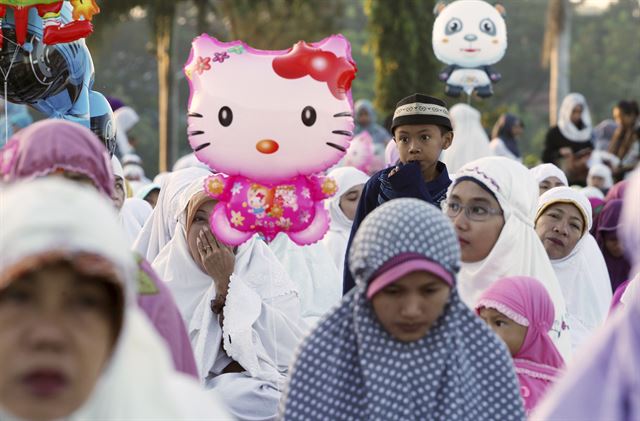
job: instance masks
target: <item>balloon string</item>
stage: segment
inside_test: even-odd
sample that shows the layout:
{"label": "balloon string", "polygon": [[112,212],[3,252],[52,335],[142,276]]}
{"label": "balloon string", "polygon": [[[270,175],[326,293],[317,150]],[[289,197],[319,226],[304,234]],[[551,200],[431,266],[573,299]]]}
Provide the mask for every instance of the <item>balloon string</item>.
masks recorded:
{"label": "balloon string", "polygon": [[8,78],[16,59],[18,51],[21,47],[20,45],[4,37],[3,33],[0,33],[0,37],[2,37],[3,42],[9,42],[15,45],[14,52],[8,69],[6,73],[5,73],[3,68],[0,65],[0,72],[2,72],[4,83],[4,108],[5,128],[5,132],[4,143],[8,142],[9,130],[8,105],[7,107],[8,102],[9,102],[7,98],[8,94]]}
{"label": "balloon string", "polygon": [[3,144],[8,142],[9,132],[8,108],[7,103],[7,99],[8,83],[5,77],[4,82],[4,109],[5,129],[5,133],[4,140]]}
{"label": "balloon string", "polygon": [[[275,364],[276,372],[279,373],[280,371],[279,367],[278,352],[278,340],[277,333],[276,318],[274,314],[271,314],[272,320],[272,333],[275,346],[274,351]],[[269,277],[270,281],[269,285],[270,289],[270,296],[273,297],[274,295],[273,289],[274,287],[274,269],[272,265],[269,265]],[[279,380],[276,384],[276,389],[281,393],[280,387]]]}

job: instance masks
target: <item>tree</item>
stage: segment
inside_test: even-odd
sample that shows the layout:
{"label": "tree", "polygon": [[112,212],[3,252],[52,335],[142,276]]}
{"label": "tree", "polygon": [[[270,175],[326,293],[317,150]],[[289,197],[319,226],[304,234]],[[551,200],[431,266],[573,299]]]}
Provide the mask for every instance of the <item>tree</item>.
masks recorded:
{"label": "tree", "polygon": [[173,38],[174,26],[177,4],[184,0],[111,0],[102,8],[101,14],[96,16],[99,23],[107,25],[117,17],[127,14],[136,7],[143,7],[147,9],[152,30],[155,36],[155,41],[158,77],[158,111],[159,171],[166,171],[173,157],[169,157],[169,141],[172,131],[170,107],[173,82],[173,77],[171,55],[171,47]]}
{"label": "tree", "polygon": [[570,92],[570,58],[571,36],[571,18],[572,14],[571,7],[568,0],[549,0],[547,11],[546,27],[543,54],[543,64],[550,66],[549,107],[549,124],[552,126],[556,124],[559,107],[562,100]]}
{"label": "tree", "polygon": [[434,1],[402,0],[366,0],[365,11],[369,17],[370,45],[374,58],[375,78],[376,108],[385,115],[391,113],[399,99],[413,92],[434,93],[440,90],[437,73],[442,66],[435,58],[432,49],[431,35],[434,18],[433,11]]}
{"label": "tree", "polygon": [[[325,0],[320,8],[316,3],[303,0],[137,0],[110,0],[102,9],[102,13],[96,16],[96,28],[100,32],[114,29],[113,22],[126,17],[134,8],[143,8],[146,12],[155,43],[158,79],[158,113],[159,171],[166,171],[171,163],[177,159],[179,151],[178,138],[179,115],[176,111],[179,107],[177,92],[178,88],[175,75],[180,72],[176,68],[175,52],[172,48],[175,36],[175,20],[183,5],[194,6],[196,11],[196,33],[207,32],[224,40],[241,39],[257,48],[272,49],[286,49],[302,38],[309,41],[318,40],[332,34],[339,26],[343,6],[348,0]],[[209,15],[215,17],[213,21],[208,20]]]}

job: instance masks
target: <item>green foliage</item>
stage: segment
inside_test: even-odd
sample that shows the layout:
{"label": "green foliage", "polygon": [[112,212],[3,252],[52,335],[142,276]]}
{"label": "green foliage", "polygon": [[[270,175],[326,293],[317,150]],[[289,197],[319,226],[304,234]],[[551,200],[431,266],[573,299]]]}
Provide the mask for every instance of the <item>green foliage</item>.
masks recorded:
{"label": "green foliage", "polygon": [[[174,114],[179,116],[177,138],[171,140],[179,144],[180,154],[189,152],[186,136],[186,103],[189,90],[180,69],[189,54],[191,38],[204,31],[225,40],[242,39],[259,48],[284,49],[301,39],[310,41],[319,40],[333,33],[343,33],[351,43],[353,56],[358,66],[358,73],[353,85],[354,98],[375,98],[380,117],[391,111],[398,99],[414,91],[420,91],[446,99],[449,106],[466,99],[455,100],[444,96],[444,85],[437,80],[437,73],[444,65],[435,59],[431,45],[433,0],[328,0],[320,2],[309,0],[193,0],[176,2],[174,47],[171,54],[179,107]],[[138,140],[147,171],[152,175],[157,168],[158,84],[155,54],[155,36],[150,19],[167,0],[104,0],[99,2],[103,11],[94,18],[96,32],[88,40],[96,68],[96,90],[119,97],[139,112],[141,120],[132,133]],[[610,115],[612,105],[621,98],[640,99],[640,44],[636,41],[640,22],[640,7],[637,0],[620,0],[604,13],[592,16],[574,15],[572,33],[571,89],[587,96],[595,123]],[[471,105],[483,112],[483,125],[489,131],[501,112],[509,111],[521,117],[526,126],[521,147],[528,163],[533,163],[540,154],[547,129],[549,73],[541,64],[547,0],[502,0],[507,11],[508,47],[505,57],[495,66],[504,78],[494,85],[494,96],[485,100],[474,98]],[[136,6],[145,6],[146,17],[133,18],[129,11]]]}
{"label": "green foliage", "polygon": [[584,94],[589,103],[594,124],[606,118],[610,118],[612,108],[620,99],[631,99],[640,100],[640,32],[640,4],[635,0],[620,0],[617,4],[613,5],[608,12],[600,16],[586,16],[574,20],[571,65],[571,90]]}
{"label": "green foliage", "polygon": [[431,36],[434,17],[433,12],[434,4],[433,0],[365,0],[365,10],[369,18],[370,46],[374,57],[375,76],[376,107],[383,117],[392,112],[398,100],[414,92],[433,94],[440,90],[437,74],[443,65],[436,61],[432,49]]}

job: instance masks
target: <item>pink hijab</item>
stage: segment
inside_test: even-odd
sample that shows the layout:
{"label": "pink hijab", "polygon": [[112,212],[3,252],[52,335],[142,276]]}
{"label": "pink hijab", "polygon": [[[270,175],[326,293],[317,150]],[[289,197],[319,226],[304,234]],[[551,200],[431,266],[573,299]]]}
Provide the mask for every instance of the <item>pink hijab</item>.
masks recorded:
{"label": "pink hijab", "polygon": [[543,284],[534,278],[522,276],[513,276],[500,279],[491,285],[479,298],[475,307],[477,312],[482,308],[492,308],[502,313],[517,323],[528,327],[526,336],[520,349],[513,359],[517,374],[521,387],[521,394],[525,402],[525,408],[528,414],[532,410],[548,388],[553,382],[564,364],[563,360],[548,334],[552,326],[554,318],[554,305]]}
{"label": "pink hijab", "polygon": [[67,121],[50,119],[37,122],[15,134],[0,151],[0,175],[5,181],[10,183],[22,179],[31,179],[47,175],[57,170],[65,170],[82,174],[90,178],[101,193],[111,196],[114,188],[114,178],[111,168],[111,161],[106,149],[99,139],[87,128],[76,123]]}

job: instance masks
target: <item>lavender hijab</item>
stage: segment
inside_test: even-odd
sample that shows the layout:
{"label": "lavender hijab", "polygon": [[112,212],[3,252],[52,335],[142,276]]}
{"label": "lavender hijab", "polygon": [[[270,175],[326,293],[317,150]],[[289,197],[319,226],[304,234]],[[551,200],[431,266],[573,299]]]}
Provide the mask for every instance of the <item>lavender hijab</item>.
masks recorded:
{"label": "lavender hijab", "polygon": [[[532,417],[537,420],[605,420],[628,421],[640,419],[640,381],[638,377],[640,369],[640,294],[639,288],[632,297],[629,305],[614,314],[611,320],[576,360],[567,374],[549,394]],[[637,210],[640,206],[640,171],[636,169],[627,188],[626,197],[622,213],[622,222],[619,234],[625,246],[628,256],[633,257],[634,273],[640,268],[640,214]]]}
{"label": "lavender hijab", "polygon": [[6,182],[11,182],[21,179],[33,179],[50,174],[58,170],[62,170],[81,174],[91,179],[100,192],[111,197],[114,187],[114,178],[111,168],[111,160],[105,147],[95,135],[87,128],[76,123],[62,120],[42,120],[22,130],[12,137],[0,152],[0,173]]}
{"label": "lavender hijab", "polygon": [[596,241],[601,250],[607,266],[611,283],[612,291],[616,291],[617,288],[629,278],[629,273],[631,268],[630,263],[626,256],[615,257],[608,252],[605,245],[605,240],[608,235],[617,235],[616,233],[620,224],[620,219],[624,201],[616,199],[607,202],[598,216],[597,226],[595,234]]}
{"label": "lavender hijab", "polygon": [[[357,286],[343,297],[341,305],[326,316],[302,344],[293,366],[283,404],[283,420],[461,420],[482,419],[523,420],[524,413],[513,365],[505,347],[459,298],[455,285],[455,276],[460,266],[460,252],[453,226],[436,207],[416,199],[401,198],[385,203],[367,216],[357,232],[350,251],[350,264]],[[378,321],[365,292],[378,270],[402,255],[420,256],[448,273],[454,281],[449,301],[440,317],[423,338],[413,342],[400,342],[387,333]]]}

